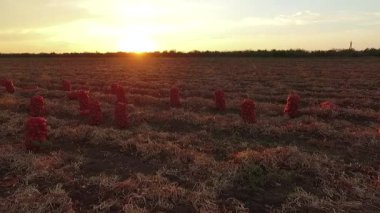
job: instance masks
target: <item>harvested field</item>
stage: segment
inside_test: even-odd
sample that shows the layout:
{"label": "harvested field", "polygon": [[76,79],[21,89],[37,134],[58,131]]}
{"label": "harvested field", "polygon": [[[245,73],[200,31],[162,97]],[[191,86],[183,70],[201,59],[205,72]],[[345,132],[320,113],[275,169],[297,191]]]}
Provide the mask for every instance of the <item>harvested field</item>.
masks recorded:
{"label": "harvested field", "polygon": [[[0,97],[0,212],[201,212],[380,212],[380,59],[374,58],[160,58],[138,56],[121,58],[0,58],[0,77],[12,79],[16,91],[12,94],[1,88]],[[43,96],[45,104],[45,115],[48,125],[48,139],[39,152],[26,151],[23,144],[25,133],[25,122],[29,115],[29,103],[32,96]],[[67,99],[67,92],[62,90],[62,80],[70,81],[72,90],[88,89],[90,97],[100,102],[102,121],[100,125],[91,125],[86,117],[80,115],[78,102]],[[128,124],[126,129],[119,129],[113,120],[116,97],[111,90],[112,83],[117,83],[125,89],[128,115]],[[247,98],[255,101],[256,123],[244,123],[240,116],[240,103]],[[299,115],[291,119],[283,113],[288,94],[294,91],[300,96]],[[173,86],[178,87],[181,98],[181,107],[170,107],[170,91]],[[225,110],[215,109],[214,96],[215,90],[224,90]],[[326,101],[333,103],[338,108],[321,108],[319,104]]]}

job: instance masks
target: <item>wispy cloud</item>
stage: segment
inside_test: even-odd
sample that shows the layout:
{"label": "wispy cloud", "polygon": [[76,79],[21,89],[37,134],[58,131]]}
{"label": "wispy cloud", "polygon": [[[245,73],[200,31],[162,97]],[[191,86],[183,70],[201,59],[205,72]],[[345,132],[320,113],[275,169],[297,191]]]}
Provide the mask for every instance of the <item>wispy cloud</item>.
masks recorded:
{"label": "wispy cloud", "polygon": [[23,1],[5,0],[1,0],[0,5],[0,29],[26,29],[43,27],[65,23],[83,18],[88,18],[90,15],[86,9],[78,7],[74,4],[72,0],[67,1],[47,0],[33,0]]}
{"label": "wispy cloud", "polygon": [[269,18],[255,17],[251,17],[245,18],[240,21],[241,26],[280,26],[299,25],[303,25],[320,22],[323,18],[320,13],[316,13],[309,11],[301,11],[294,14],[286,15],[280,15],[273,17]]}
{"label": "wispy cloud", "polygon": [[323,14],[307,10],[305,11],[300,11],[293,14],[289,14],[279,15],[272,17],[267,18],[257,17],[254,16],[245,18],[240,21],[240,26],[298,26],[315,24],[332,23],[360,23],[364,25],[374,24],[378,24],[380,21],[380,13],[360,12],[356,13],[350,12],[340,12],[333,14]]}
{"label": "wispy cloud", "polygon": [[45,39],[48,37],[44,34],[38,33],[34,31],[26,30],[9,30],[7,31],[0,31],[0,40],[3,42],[13,42],[15,41],[20,42],[37,40],[41,39]]}

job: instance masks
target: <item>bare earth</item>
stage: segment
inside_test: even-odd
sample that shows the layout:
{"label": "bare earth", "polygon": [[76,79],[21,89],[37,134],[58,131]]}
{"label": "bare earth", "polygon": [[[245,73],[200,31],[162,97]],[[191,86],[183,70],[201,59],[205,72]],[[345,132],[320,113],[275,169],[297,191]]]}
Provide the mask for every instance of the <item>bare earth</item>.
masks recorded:
{"label": "bare earth", "polygon": [[[273,59],[243,58],[138,58],[40,58],[0,59],[0,76],[12,79],[16,87],[16,94],[7,94],[1,87],[0,94],[0,212],[181,212],[380,212],[380,105],[380,58]],[[28,115],[29,99],[34,95],[45,96],[49,129],[49,140],[40,153],[27,153],[23,147],[24,123]],[[87,88],[91,90],[91,96],[100,101],[105,121],[101,126],[91,126],[84,117],[79,116],[78,103],[67,99],[65,92],[60,90],[62,78],[71,81],[74,89]],[[130,127],[125,130],[116,129],[113,122],[115,97],[110,92],[110,84],[119,82],[126,88],[130,118]],[[246,96],[256,101],[258,120],[257,124],[244,124],[239,115],[240,103]],[[291,91],[296,91],[301,97],[301,116],[291,119],[282,114],[287,95]],[[183,104],[181,109],[169,109],[169,90],[174,83],[180,88]],[[213,90],[222,88],[226,92],[227,109],[224,113],[214,110]],[[339,111],[321,110],[318,104],[328,100],[339,106]]]}

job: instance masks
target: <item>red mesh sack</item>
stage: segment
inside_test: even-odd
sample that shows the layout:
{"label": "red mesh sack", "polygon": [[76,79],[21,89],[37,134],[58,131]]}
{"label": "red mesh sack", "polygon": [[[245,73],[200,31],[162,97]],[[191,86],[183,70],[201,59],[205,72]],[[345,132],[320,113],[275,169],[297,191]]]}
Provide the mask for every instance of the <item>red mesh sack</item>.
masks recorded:
{"label": "red mesh sack", "polygon": [[93,125],[100,125],[102,123],[103,119],[102,113],[100,105],[98,101],[92,100],[90,103],[89,108],[89,112],[90,124]]}
{"label": "red mesh sack", "polygon": [[40,144],[47,140],[47,136],[48,132],[47,123],[46,119],[42,117],[30,117],[26,122],[26,123],[25,145],[27,150],[38,151],[39,149],[39,144]]}
{"label": "red mesh sack", "polygon": [[8,79],[3,79],[1,83],[4,88],[5,88],[8,93],[13,93],[15,92],[15,88],[12,81]]}
{"label": "red mesh sack", "polygon": [[179,89],[177,87],[173,87],[172,89],[171,87],[170,94],[170,106],[173,107],[180,107],[181,105],[180,100]]}
{"label": "red mesh sack", "polygon": [[292,118],[297,116],[299,115],[299,111],[298,111],[300,100],[300,96],[295,93],[290,93],[287,98],[287,103],[284,109],[284,113],[288,114],[288,116]]}
{"label": "red mesh sack", "polygon": [[30,101],[30,115],[36,117],[41,116],[43,115],[45,111],[44,102],[44,98],[41,96],[33,96]]}
{"label": "red mesh sack", "polygon": [[326,110],[331,110],[335,111],[338,110],[338,106],[329,101],[325,101],[325,102],[320,103],[320,108]]}
{"label": "red mesh sack", "polygon": [[79,91],[71,91],[73,92],[69,92],[68,91],[67,96],[70,100],[77,100],[79,95],[77,95],[81,92]]}
{"label": "red mesh sack", "polygon": [[119,86],[116,91],[116,93],[115,93],[117,98],[117,102],[127,103],[125,95],[125,91],[123,87],[121,86]]}
{"label": "red mesh sack", "polygon": [[77,91],[76,98],[79,102],[80,106],[80,115],[88,115],[89,113],[90,104],[90,100],[89,96],[88,91],[80,90],[81,91]]}
{"label": "red mesh sack", "polygon": [[116,99],[117,97],[116,103],[120,102],[127,103],[125,95],[125,91],[123,87],[120,85],[115,83],[111,85],[111,93],[116,95]]}
{"label": "red mesh sack", "polygon": [[115,83],[114,83],[112,84],[111,85],[111,92],[112,94],[116,94],[119,87],[120,87],[119,84]]}
{"label": "red mesh sack", "polygon": [[226,109],[226,105],[224,96],[225,96],[223,91],[222,90],[218,90],[214,92],[214,95],[215,105],[218,110],[222,111]]}
{"label": "red mesh sack", "polygon": [[128,116],[126,106],[126,104],[120,102],[115,105],[114,117],[115,123],[115,124],[117,127],[122,129],[128,127],[129,122],[128,121]]}
{"label": "red mesh sack", "polygon": [[256,110],[254,101],[253,101],[249,99],[245,99],[241,104],[241,109],[240,114],[244,122],[249,123],[256,123]]}
{"label": "red mesh sack", "polygon": [[63,80],[62,83],[62,90],[65,91],[71,91],[71,83],[69,81],[65,80]]}

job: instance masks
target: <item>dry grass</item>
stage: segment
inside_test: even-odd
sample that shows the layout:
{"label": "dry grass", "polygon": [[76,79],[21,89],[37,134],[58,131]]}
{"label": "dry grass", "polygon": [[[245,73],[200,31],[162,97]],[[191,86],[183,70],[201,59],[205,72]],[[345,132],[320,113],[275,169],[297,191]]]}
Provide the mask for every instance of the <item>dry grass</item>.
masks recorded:
{"label": "dry grass", "polygon": [[[380,72],[380,60],[375,58],[347,59],[258,59],[240,58],[226,59],[198,58],[157,59],[151,58],[132,59],[120,58],[94,59],[82,58],[1,59],[1,75],[13,78],[17,91],[12,95],[0,92],[0,212],[7,212],[245,212],[380,212],[380,138],[377,132],[380,125]],[[29,98],[34,95],[41,95],[45,97],[49,130],[49,140],[40,153],[27,153],[23,148],[24,121],[28,115]],[[71,80],[74,89],[88,87],[91,91],[91,96],[100,101],[104,117],[104,124],[97,126],[89,126],[85,118],[78,115],[78,103],[67,100],[64,92],[60,91],[61,78]],[[121,130],[114,127],[113,114],[115,98],[110,92],[110,85],[117,82],[125,87],[127,94],[130,128]],[[248,96],[256,101],[258,123],[254,124],[244,124],[239,117],[239,103]],[[301,97],[301,115],[293,120],[283,116],[282,111],[289,91],[296,91]],[[183,108],[169,109],[169,90],[174,83],[181,89]],[[227,108],[223,113],[214,110],[213,91],[221,87],[226,93]],[[339,110],[333,111],[319,109],[319,103],[327,100],[339,105]]]}

